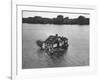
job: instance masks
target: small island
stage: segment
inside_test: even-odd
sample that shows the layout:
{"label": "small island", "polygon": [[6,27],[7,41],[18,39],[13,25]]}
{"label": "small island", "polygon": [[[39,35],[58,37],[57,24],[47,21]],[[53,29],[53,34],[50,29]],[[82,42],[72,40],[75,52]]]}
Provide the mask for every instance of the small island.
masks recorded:
{"label": "small island", "polygon": [[32,17],[22,18],[22,23],[36,24],[51,24],[64,25],[62,24],[68,25],[66,24],[71,25],[89,25],[89,18],[83,17],[85,16],[80,16],[76,18],[71,18],[71,19],[68,17],[63,17],[63,15],[58,15],[57,17],[53,18],[45,18],[40,16],[36,16]]}
{"label": "small island", "polygon": [[44,51],[51,55],[57,54],[58,55],[62,54],[60,55],[62,55],[63,52],[66,51],[69,45],[68,42],[68,38],[62,36],[58,36],[58,34],[54,35],[50,35],[45,41],[37,40],[36,42],[37,44],[40,48],[40,50]]}

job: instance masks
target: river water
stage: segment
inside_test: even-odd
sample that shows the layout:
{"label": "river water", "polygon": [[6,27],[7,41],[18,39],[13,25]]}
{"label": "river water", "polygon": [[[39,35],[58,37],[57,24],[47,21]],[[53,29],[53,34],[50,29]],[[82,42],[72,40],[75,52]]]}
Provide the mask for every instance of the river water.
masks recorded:
{"label": "river water", "polygon": [[[42,68],[59,67],[66,67],[83,66],[88,66],[89,64],[89,25],[61,25],[45,24],[29,24],[23,23],[22,30],[22,68],[25,69],[38,68]],[[37,46],[36,41],[41,39],[42,40],[44,41],[49,35],[53,35],[57,34],[61,36],[67,37],[69,41],[68,40],[69,44],[69,45],[68,49],[64,55],[58,58],[59,57],[53,57],[55,58],[50,57],[47,53],[41,52],[39,51],[39,47]]]}

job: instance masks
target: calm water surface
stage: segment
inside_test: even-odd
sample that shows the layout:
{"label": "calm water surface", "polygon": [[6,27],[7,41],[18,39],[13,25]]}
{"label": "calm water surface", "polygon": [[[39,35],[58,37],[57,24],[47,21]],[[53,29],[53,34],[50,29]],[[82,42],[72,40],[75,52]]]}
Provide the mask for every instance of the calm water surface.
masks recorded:
{"label": "calm water surface", "polygon": [[[65,67],[84,66],[88,66],[89,64],[89,26],[87,25],[83,26],[79,25],[58,25],[42,24],[28,24],[24,23],[23,25],[22,32],[22,37],[23,35],[22,42],[22,67],[23,69],[38,68],[56,67]],[[40,39],[44,41],[49,35],[50,35],[54,34],[53,35],[57,34],[61,36],[64,36],[68,38],[69,40],[69,45],[68,49],[64,55],[58,58],[59,57],[55,57],[53,58],[47,55],[47,53],[41,52],[40,53],[39,48],[36,43],[36,40],[40,40]]]}

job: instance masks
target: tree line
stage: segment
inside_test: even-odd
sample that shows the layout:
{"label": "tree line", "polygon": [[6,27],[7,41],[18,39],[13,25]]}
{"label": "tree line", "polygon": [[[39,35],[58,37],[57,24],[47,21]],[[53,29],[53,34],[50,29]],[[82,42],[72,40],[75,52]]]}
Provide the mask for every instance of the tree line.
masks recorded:
{"label": "tree line", "polygon": [[39,16],[30,17],[26,18],[22,18],[22,23],[26,23],[35,24],[72,24],[85,25],[89,25],[89,18],[83,17],[85,16],[80,16],[76,18],[71,19],[68,17],[63,17],[63,15],[59,15],[55,18],[46,18]]}

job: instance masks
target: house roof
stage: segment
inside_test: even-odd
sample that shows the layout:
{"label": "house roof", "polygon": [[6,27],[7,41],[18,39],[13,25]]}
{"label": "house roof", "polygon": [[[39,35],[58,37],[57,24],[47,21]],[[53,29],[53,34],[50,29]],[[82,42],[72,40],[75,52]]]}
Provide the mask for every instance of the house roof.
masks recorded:
{"label": "house roof", "polygon": [[58,37],[52,35],[48,37],[45,42],[51,44],[51,43],[55,43],[57,41]]}
{"label": "house roof", "polygon": [[61,41],[68,40],[68,39],[64,37],[56,36],[51,35],[51,36],[48,37],[45,41],[45,43],[53,44],[59,41],[60,42]]}

